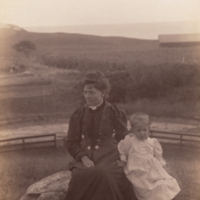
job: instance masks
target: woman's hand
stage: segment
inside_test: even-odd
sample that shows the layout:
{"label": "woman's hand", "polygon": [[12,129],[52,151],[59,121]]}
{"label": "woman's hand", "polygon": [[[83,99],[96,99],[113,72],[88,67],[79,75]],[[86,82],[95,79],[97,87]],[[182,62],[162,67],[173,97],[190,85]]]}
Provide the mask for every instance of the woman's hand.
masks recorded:
{"label": "woman's hand", "polygon": [[93,161],[92,161],[86,156],[85,155],[82,159],[82,161],[84,165],[84,166],[89,167],[93,167],[94,165]]}
{"label": "woman's hand", "polygon": [[120,160],[116,161],[118,162],[118,166],[125,168],[124,167],[126,166],[126,162],[124,161],[120,161],[122,160],[118,161]]}

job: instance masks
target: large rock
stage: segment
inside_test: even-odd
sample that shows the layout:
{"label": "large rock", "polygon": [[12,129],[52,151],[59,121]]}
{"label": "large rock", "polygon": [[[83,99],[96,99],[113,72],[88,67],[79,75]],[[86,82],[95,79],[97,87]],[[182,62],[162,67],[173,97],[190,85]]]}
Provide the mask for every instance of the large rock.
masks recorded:
{"label": "large rock", "polygon": [[63,200],[64,197],[67,191],[70,179],[71,179],[71,172],[69,171],[63,171],[61,172],[60,172],[45,178],[38,182],[32,185],[28,188],[26,194],[19,200]]}

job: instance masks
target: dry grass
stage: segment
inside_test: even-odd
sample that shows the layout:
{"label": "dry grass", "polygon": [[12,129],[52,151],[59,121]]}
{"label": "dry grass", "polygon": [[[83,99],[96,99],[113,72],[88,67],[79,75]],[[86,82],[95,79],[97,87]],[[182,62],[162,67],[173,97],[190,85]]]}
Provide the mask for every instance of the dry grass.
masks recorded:
{"label": "dry grass", "polygon": [[0,168],[0,178],[1,176],[0,185],[1,190],[0,195],[0,200],[6,200],[4,199],[13,200],[19,200],[25,193],[28,187],[32,184],[44,178],[57,172],[62,171],[67,169],[67,164],[69,160],[69,156],[67,156],[67,152],[65,150],[45,149],[39,150],[29,150],[25,151],[1,153],[0,158],[1,165]]}
{"label": "dry grass", "polygon": [[171,101],[172,97],[165,97],[167,98],[155,99],[139,99],[135,101],[128,103],[124,105],[124,108],[127,114],[128,115],[132,115],[131,114],[139,111],[140,112],[148,113],[150,116],[160,118],[170,118],[174,121],[176,119],[180,118],[188,120],[194,120],[198,115],[199,117],[200,106],[199,102],[176,101],[177,100]]}
{"label": "dry grass", "polygon": [[165,145],[163,149],[164,149],[164,157],[168,162],[170,166],[172,173],[171,173],[177,180],[180,186],[181,190],[181,191],[174,200],[195,200],[199,199],[200,193],[199,189],[200,185],[200,149],[196,149],[188,148],[179,149],[175,147],[170,148],[170,146]]}
{"label": "dry grass", "polygon": [[[62,149],[57,150],[53,149],[44,149],[40,150],[28,150],[23,152],[21,151],[17,152],[3,153],[0,154],[0,159],[1,163],[0,170],[0,187],[1,189],[0,200],[6,200],[4,199],[15,200],[19,200],[21,196],[25,193],[28,187],[32,184],[42,179],[43,178],[63,170],[66,170],[68,162],[70,158],[67,154],[66,150]],[[199,149],[181,149],[167,145],[163,145],[164,153],[164,157],[169,164],[173,175],[178,181],[181,188],[181,191],[175,199],[176,200],[197,200],[200,194],[198,189],[200,186],[200,158]]]}

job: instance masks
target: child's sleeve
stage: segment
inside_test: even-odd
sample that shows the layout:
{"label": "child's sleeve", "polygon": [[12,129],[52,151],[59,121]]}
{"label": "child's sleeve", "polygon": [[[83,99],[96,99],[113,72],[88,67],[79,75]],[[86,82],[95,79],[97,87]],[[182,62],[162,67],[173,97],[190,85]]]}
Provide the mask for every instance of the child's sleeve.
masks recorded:
{"label": "child's sleeve", "polygon": [[120,160],[123,161],[127,162],[128,153],[130,146],[130,137],[128,134],[123,141],[122,139],[118,144],[118,149],[120,156]]}
{"label": "child's sleeve", "polygon": [[166,162],[163,158],[163,151],[161,146],[158,140],[154,138],[154,157],[158,159],[157,160],[162,164],[160,165],[165,166],[166,164]]}

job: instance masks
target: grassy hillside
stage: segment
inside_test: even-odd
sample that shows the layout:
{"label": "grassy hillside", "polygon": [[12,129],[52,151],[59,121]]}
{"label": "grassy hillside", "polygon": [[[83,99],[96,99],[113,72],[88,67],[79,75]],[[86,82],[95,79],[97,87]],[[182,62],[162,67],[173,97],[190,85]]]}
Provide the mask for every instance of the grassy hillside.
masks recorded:
{"label": "grassy hillside", "polygon": [[109,62],[113,63],[117,62],[133,64],[135,62],[140,62],[144,64],[149,66],[157,64],[170,63],[179,63],[184,62],[189,63],[200,62],[200,56],[199,58],[200,51],[200,47],[176,48],[163,48],[159,47],[158,40],[144,40],[128,38],[116,37],[102,37],[96,36],[75,34],[59,33],[38,33],[28,32],[23,30],[19,31],[14,30],[0,29],[0,38],[1,48],[0,55],[19,57],[20,54],[15,52],[12,46],[22,40],[29,40],[33,42],[38,50],[34,51],[34,56],[38,58],[42,62],[44,57],[46,62],[46,60],[54,58],[61,60],[65,60],[69,59],[78,60],[95,60]]}
{"label": "grassy hillside", "polygon": [[[104,72],[111,82],[112,88],[109,100],[113,102],[119,102],[123,103],[126,110],[129,114],[135,111],[141,110],[155,116],[194,118],[199,116],[199,106],[200,92],[199,88],[200,56],[200,47],[190,47],[160,48],[157,40],[145,40],[117,37],[102,37],[86,35],[61,33],[32,33],[24,30],[16,31],[18,30],[0,29],[0,40],[1,44],[0,51],[0,103],[1,119],[8,119],[15,118],[24,114],[28,116],[36,115],[36,117],[43,115],[47,116],[57,113],[66,113],[70,114],[82,101],[81,91],[78,83],[88,70],[100,70]],[[32,51],[29,56],[14,50],[13,45],[23,40],[27,40],[32,42],[36,46],[36,50]]]}

